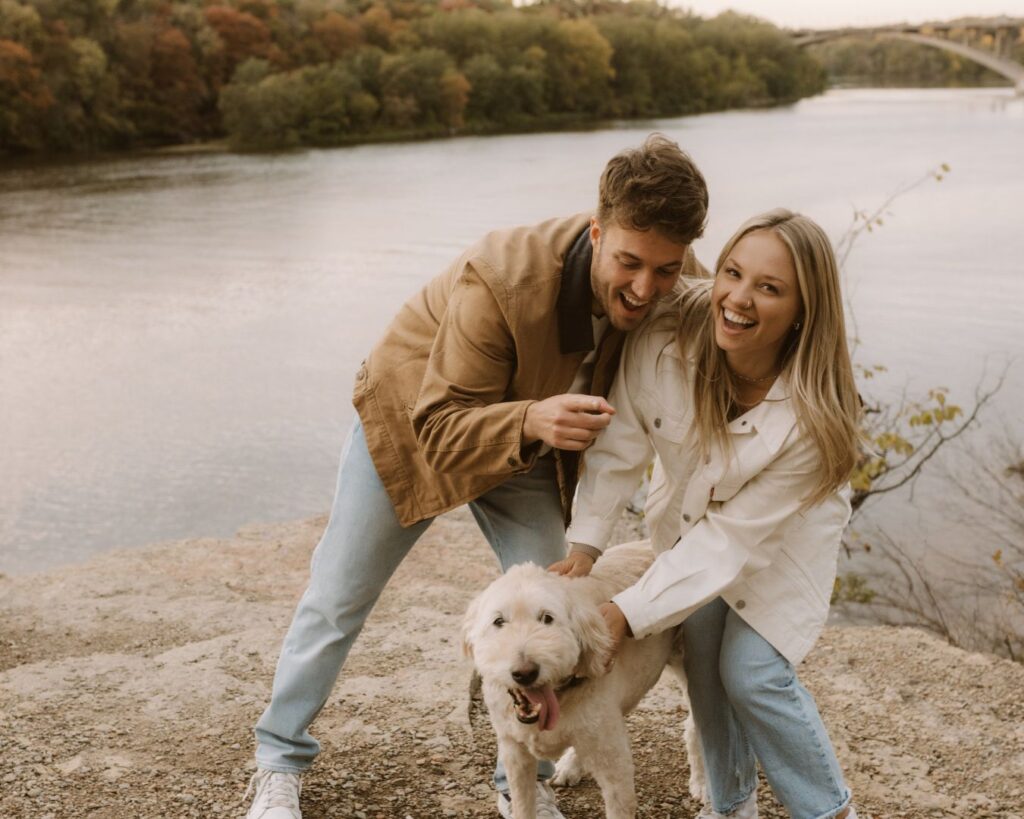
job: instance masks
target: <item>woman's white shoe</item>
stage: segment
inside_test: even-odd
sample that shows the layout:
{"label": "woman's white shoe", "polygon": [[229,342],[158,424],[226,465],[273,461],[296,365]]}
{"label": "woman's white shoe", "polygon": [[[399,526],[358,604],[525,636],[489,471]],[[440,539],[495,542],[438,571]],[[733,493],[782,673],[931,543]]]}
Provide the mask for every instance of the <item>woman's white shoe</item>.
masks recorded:
{"label": "woman's white shoe", "polygon": [[[537,819],[565,819],[564,815],[560,812],[557,806],[555,794],[549,782],[545,781],[537,781],[537,794],[536,815]],[[498,809],[500,816],[504,819],[512,819],[512,813],[511,800],[507,793],[498,793]]]}
{"label": "woman's white shoe", "polygon": [[755,791],[741,804],[732,812],[728,814],[724,814],[714,811],[710,806],[706,806],[697,817],[697,819],[758,819],[757,796]]}

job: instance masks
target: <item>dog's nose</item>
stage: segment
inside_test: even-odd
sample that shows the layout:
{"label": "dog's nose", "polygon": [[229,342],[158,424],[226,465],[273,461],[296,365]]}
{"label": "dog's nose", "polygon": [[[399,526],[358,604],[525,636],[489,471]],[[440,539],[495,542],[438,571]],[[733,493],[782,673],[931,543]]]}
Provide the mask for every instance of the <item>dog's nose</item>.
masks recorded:
{"label": "dog's nose", "polygon": [[511,670],[511,675],[515,682],[524,686],[530,686],[535,682],[539,674],[539,667],[536,663],[530,662],[526,662]]}

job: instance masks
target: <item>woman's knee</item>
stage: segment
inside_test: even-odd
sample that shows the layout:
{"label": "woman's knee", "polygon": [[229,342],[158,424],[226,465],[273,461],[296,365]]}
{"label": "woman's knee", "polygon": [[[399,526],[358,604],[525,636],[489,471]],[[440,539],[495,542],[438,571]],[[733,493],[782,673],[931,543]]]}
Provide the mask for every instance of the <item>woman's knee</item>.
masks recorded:
{"label": "woman's knee", "polygon": [[752,652],[732,649],[724,645],[719,658],[719,672],[725,691],[735,708],[746,711],[767,705],[776,697],[784,696],[794,683],[795,673],[790,663],[773,649]]}

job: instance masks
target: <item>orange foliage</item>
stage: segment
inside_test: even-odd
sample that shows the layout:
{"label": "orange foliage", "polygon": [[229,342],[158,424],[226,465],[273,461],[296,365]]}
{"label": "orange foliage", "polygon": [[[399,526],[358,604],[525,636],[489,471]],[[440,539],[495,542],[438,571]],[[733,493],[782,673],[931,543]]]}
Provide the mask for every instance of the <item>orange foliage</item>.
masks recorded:
{"label": "orange foliage", "polygon": [[43,111],[55,102],[49,89],[42,81],[41,74],[30,51],[23,46],[11,40],[0,39],[0,99],[13,99]]}
{"label": "orange foliage", "polygon": [[330,58],[335,59],[361,44],[363,40],[363,31],[358,23],[334,11],[329,11],[312,25],[312,30],[315,37],[322,46]]}
{"label": "orange foliage", "polygon": [[279,15],[279,8],[277,0],[240,0],[236,4],[239,10],[253,15],[262,20],[271,20],[276,19]]}
{"label": "orange foliage", "polygon": [[440,80],[442,115],[445,124],[451,128],[461,128],[464,124],[464,115],[472,85],[461,72],[454,70],[448,70],[442,76]]}
{"label": "orange foliage", "polygon": [[264,22],[254,15],[226,6],[209,6],[204,13],[207,21],[220,37],[224,45],[224,52],[228,62],[229,71],[242,60],[251,57],[267,57],[271,39],[270,30]]}
{"label": "orange foliage", "polygon": [[390,45],[392,37],[400,28],[393,18],[391,13],[386,7],[375,4],[365,11],[362,16],[362,25],[367,41],[382,48],[386,48]]}
{"label": "orange foliage", "polygon": [[157,32],[153,42],[152,53],[151,78],[155,87],[163,89],[173,89],[181,93],[195,93],[201,89],[202,84],[192,52],[191,45],[186,35],[177,27],[169,26]]}

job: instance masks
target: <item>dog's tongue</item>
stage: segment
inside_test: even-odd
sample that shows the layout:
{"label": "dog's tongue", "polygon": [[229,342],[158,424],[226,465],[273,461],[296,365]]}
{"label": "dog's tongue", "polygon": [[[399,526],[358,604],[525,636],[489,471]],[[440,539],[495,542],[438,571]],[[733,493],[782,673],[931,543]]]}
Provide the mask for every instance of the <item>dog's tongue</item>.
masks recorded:
{"label": "dog's tongue", "polygon": [[541,705],[539,724],[540,730],[552,730],[558,721],[560,713],[557,699],[551,686],[547,684],[539,688],[524,689],[523,693],[532,703]]}

